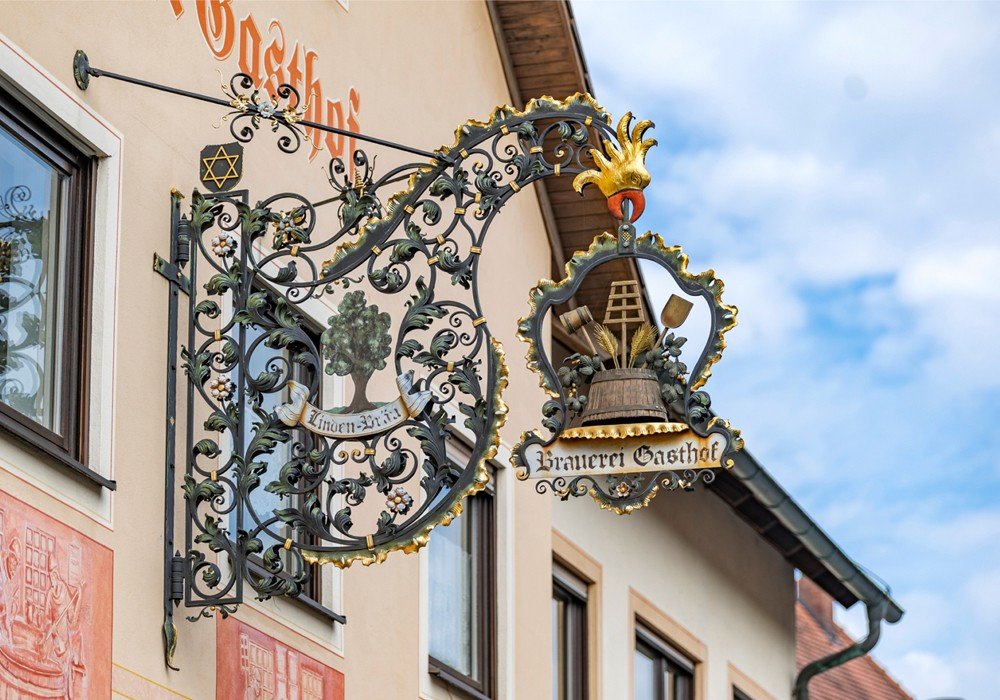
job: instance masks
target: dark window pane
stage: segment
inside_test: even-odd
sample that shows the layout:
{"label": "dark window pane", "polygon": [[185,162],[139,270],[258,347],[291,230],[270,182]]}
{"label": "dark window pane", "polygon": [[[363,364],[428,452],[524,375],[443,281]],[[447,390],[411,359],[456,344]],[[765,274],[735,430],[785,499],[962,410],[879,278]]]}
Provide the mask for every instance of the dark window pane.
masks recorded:
{"label": "dark window pane", "polygon": [[658,667],[656,658],[651,654],[637,647],[634,659],[634,700],[661,700],[658,694],[659,685],[657,681]]}
{"label": "dark window pane", "polygon": [[429,653],[436,659],[467,676],[475,677],[477,669],[475,643],[479,612],[476,608],[472,516],[455,519],[449,526],[437,528],[428,545],[430,566],[430,613],[431,625]]}
{"label": "dark window pane", "polygon": [[[428,545],[429,583],[429,645],[430,669],[441,680],[459,688],[470,688],[486,696],[492,695],[494,686],[495,568],[493,512],[493,494],[488,490],[466,499],[461,515],[448,526],[437,528]],[[460,446],[452,446],[453,450],[460,451]]]}
{"label": "dark window pane", "polygon": [[643,626],[639,626],[637,630],[636,650],[634,663],[635,673],[635,700],[693,700],[693,685],[694,663]]}
{"label": "dark window pane", "polygon": [[579,591],[586,591],[586,584],[577,580],[567,581],[557,576],[553,583],[553,618],[552,622],[553,656],[553,700],[582,700],[586,697],[587,677],[586,600]]}
{"label": "dark window pane", "polygon": [[[295,428],[293,439],[276,445],[271,453],[254,456],[254,461],[263,462],[267,467],[260,477],[260,485],[250,493],[248,501],[243,504],[243,530],[259,538],[265,550],[270,547],[283,544],[287,538],[309,538],[308,544],[315,544],[317,540],[282,523],[273,523],[268,526],[268,532],[253,533],[258,523],[270,519],[274,510],[290,506],[302,507],[309,492],[283,496],[267,491],[266,486],[279,478],[282,467],[293,459],[292,444],[301,444],[307,452],[313,445],[311,434],[301,428]],[[283,381],[290,367],[291,379],[309,387],[316,374],[311,367],[291,362],[289,350],[269,348],[264,341],[270,330],[249,323],[245,328],[245,348],[252,349],[247,361],[247,375],[255,378],[267,371],[281,371]],[[285,399],[283,390],[263,393],[258,408],[247,398],[241,411],[244,435],[244,450],[254,435],[254,424],[262,421],[258,413],[269,414]],[[304,585],[301,595],[321,603],[321,567],[317,564],[306,564],[312,573],[309,581]],[[281,549],[281,555],[285,562],[285,572],[293,576],[299,567],[298,559],[292,552]],[[240,384],[240,372],[238,366],[230,373],[236,393]],[[236,511],[231,515],[231,531],[236,532]],[[304,475],[299,485],[304,489],[308,486]],[[315,344],[319,342],[318,334],[310,333]],[[315,400],[322,405],[321,393],[320,398]],[[232,399],[238,400],[238,392]]]}

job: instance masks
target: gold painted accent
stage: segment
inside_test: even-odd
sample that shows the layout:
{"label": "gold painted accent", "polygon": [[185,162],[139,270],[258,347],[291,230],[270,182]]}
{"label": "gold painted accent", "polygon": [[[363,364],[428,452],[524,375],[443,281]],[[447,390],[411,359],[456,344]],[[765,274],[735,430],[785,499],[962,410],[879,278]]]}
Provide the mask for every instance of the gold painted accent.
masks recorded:
{"label": "gold painted accent", "polygon": [[658,434],[678,433],[690,430],[689,426],[683,423],[658,423],[649,422],[631,424],[584,426],[566,429],[559,435],[560,439],[618,439]]}
{"label": "gold painted accent", "polygon": [[377,246],[372,246],[371,250],[373,254],[377,257],[378,256],[382,253],[382,249]]}
{"label": "gold painted accent", "polygon": [[287,538],[284,543],[283,547],[286,551],[291,549],[293,542],[292,538]]}
{"label": "gold painted accent", "polygon": [[446,241],[446,240],[442,234],[438,234],[436,238],[437,243],[440,245],[444,245]]}
{"label": "gold painted accent", "polygon": [[364,454],[368,456],[370,456],[376,454],[376,450],[373,448],[368,447],[364,450]]}
{"label": "gold painted accent", "polygon": [[591,116],[589,116],[584,120],[585,126],[589,127],[592,123],[592,121],[593,121]]}
{"label": "gold painted accent", "polygon": [[414,207],[412,207],[412,206],[408,204],[404,206],[404,211],[407,213],[412,215],[415,211]]}
{"label": "gold painted accent", "polygon": [[481,192],[477,192],[474,201],[478,205],[481,201],[482,196]]}
{"label": "gold painted accent", "polygon": [[475,475],[468,487],[452,494],[454,506],[436,521],[427,523],[420,531],[408,540],[371,549],[371,554],[361,551],[343,554],[319,553],[301,549],[301,557],[310,563],[331,564],[339,568],[348,568],[354,561],[360,561],[363,567],[384,562],[391,551],[401,551],[408,554],[418,551],[427,544],[431,530],[440,525],[448,525],[463,512],[462,504],[465,499],[485,489],[490,479],[487,463],[495,458],[500,444],[500,430],[506,422],[508,408],[502,397],[504,390],[507,386],[509,374],[502,345],[496,338],[491,338],[490,349],[496,362],[495,385],[492,399],[496,409],[487,433],[490,437],[490,444],[474,467]]}
{"label": "gold painted accent", "polygon": [[447,363],[446,367],[446,371],[450,373],[454,371],[455,365],[454,361],[451,361]]}
{"label": "gold painted accent", "polygon": [[222,337],[221,331],[220,329],[216,329],[213,334],[214,340],[216,342],[220,341]]}
{"label": "gold painted accent", "polygon": [[371,534],[367,534],[366,537],[366,543],[367,547],[370,551],[374,549],[374,544],[373,537]]}
{"label": "gold painted accent", "polygon": [[469,154],[467,150],[463,148],[459,151],[462,158],[468,158]]}
{"label": "gold painted accent", "polygon": [[532,154],[538,154],[543,152],[543,147],[541,146],[534,146],[529,149],[529,153]]}
{"label": "gold painted accent", "polygon": [[[706,426],[710,429],[717,424],[721,426],[733,436],[733,446],[735,452],[744,449],[745,443],[741,436],[741,430],[737,428],[733,428],[728,420],[715,415]],[[731,458],[725,467],[730,468],[735,465]]]}
{"label": "gold painted accent", "polygon": [[457,216],[461,216],[465,214],[466,213],[466,209],[462,207],[456,207],[453,213]]}
{"label": "gold painted accent", "polygon": [[483,324],[487,321],[485,317],[480,317],[476,319],[472,322],[473,327],[478,327],[478,326]]}
{"label": "gold painted accent", "polygon": [[511,189],[515,192],[519,192],[521,188],[516,181],[511,181],[510,184]]}
{"label": "gold painted accent", "polygon": [[655,485],[640,503],[630,503],[624,506],[619,506],[600,498],[597,494],[595,489],[591,489],[588,493],[598,504],[601,509],[608,510],[618,515],[630,515],[635,511],[647,506],[657,494],[659,490],[659,485]]}
{"label": "gold painted accent", "polygon": [[184,199],[186,196],[175,187],[172,187],[170,191],[170,195],[175,198],[180,199]]}
{"label": "gold painted accent", "polygon": [[479,246],[470,246],[470,250],[469,248],[471,254],[480,255],[482,252],[482,248]]}
{"label": "gold painted accent", "polygon": [[554,166],[554,176],[559,177],[561,174],[561,164],[557,163]]}
{"label": "gold painted accent", "polygon": [[299,244],[294,244],[290,249],[290,254],[293,258],[298,256],[298,252],[300,247]]}
{"label": "gold painted accent", "polygon": [[434,256],[430,258],[428,258],[427,263],[430,267],[434,265],[439,261],[439,257],[438,256]]}
{"label": "gold painted accent", "polygon": [[212,470],[210,474],[210,477],[211,481],[217,481],[217,472],[216,470]]}
{"label": "gold painted accent", "polygon": [[606,138],[602,141],[607,157],[596,149],[590,149],[589,154],[597,164],[597,169],[592,169],[581,172],[573,179],[573,188],[580,193],[585,185],[596,183],[606,198],[627,189],[638,190],[644,189],[650,182],[651,178],[644,162],[646,154],[657,142],[653,139],[642,140],[643,134],[654,125],[649,119],[638,122],[630,134],[628,130],[633,118],[631,112],[627,112],[620,120],[617,127],[617,145]]}
{"label": "gold painted accent", "polygon": [[509,134],[509,128],[507,124],[502,124],[500,129],[501,133],[505,135]]}

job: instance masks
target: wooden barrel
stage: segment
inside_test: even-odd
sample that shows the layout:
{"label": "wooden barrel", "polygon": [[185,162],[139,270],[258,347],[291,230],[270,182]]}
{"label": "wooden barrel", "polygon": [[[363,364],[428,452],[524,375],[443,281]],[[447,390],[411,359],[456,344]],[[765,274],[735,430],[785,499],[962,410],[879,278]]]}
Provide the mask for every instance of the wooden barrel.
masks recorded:
{"label": "wooden barrel", "polygon": [[664,422],[668,420],[668,414],[661,397],[659,384],[655,372],[644,368],[603,369],[595,374],[591,384],[582,418],[582,425],[604,425],[637,422]]}

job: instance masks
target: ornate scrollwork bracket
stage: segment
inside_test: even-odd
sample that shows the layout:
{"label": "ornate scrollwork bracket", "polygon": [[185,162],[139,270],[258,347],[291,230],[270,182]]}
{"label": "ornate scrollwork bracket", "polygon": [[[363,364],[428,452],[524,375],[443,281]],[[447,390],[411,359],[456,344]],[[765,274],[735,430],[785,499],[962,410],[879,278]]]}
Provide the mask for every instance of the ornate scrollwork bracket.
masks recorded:
{"label": "ornate scrollwork bracket", "polygon": [[[163,629],[168,666],[178,643],[173,610],[183,603],[190,620],[233,613],[246,597],[301,596],[311,584],[316,564],[378,563],[393,551],[413,552],[426,544],[431,529],[459,515],[463,499],[485,487],[507,409],[501,397],[507,379],[503,350],[490,331],[479,300],[478,275],[491,223],[511,198],[539,178],[576,174],[587,169],[590,150],[614,133],[607,114],[586,94],[562,100],[534,99],[522,110],[500,106],[484,121],[470,121],[456,129],[454,142],[416,161],[377,174],[373,159],[363,149],[329,163],[332,197],[319,203],[288,192],[253,201],[245,190],[171,197],[171,254],[154,259],[155,269],[171,282],[167,393],[167,485]],[[226,100],[193,96],[228,108],[236,138],[245,144],[261,128],[287,132],[278,149],[291,154],[303,143],[292,135],[302,125],[294,92],[254,96],[240,76],[234,77]],[[458,421],[471,441],[471,457],[456,459],[447,446]],[[351,405],[331,406],[330,377],[342,377]],[[174,538],[174,494],[181,481],[184,537]],[[94,68],[78,57],[80,74],[144,83]],[[358,139],[424,156],[424,151],[360,135]]]}

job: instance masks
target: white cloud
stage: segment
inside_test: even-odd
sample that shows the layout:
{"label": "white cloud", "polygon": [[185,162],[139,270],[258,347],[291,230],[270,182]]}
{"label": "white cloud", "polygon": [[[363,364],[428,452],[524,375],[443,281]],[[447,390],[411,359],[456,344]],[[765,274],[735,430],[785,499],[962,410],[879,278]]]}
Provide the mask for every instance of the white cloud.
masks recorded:
{"label": "white cloud", "polygon": [[[598,98],[617,115],[629,109],[656,122],[660,145],[648,158],[654,176],[643,224],[686,246],[693,270],[713,267],[727,284],[726,299],[740,307],[739,323],[709,385],[714,407],[744,430],[748,446],[846,550],[892,583],[908,613],[900,625],[887,627],[876,654],[909,689],[923,696],[947,694],[986,700],[1000,684],[996,591],[1000,585],[1000,460],[993,445],[1000,401],[1000,324],[995,320],[1000,298],[1000,94],[993,88],[1000,65],[1000,6],[984,4],[574,4]],[[641,18],[626,32],[607,32],[608,15]],[[693,338],[703,329],[695,317],[682,331]],[[653,281],[654,291],[665,297],[669,290]]]}

